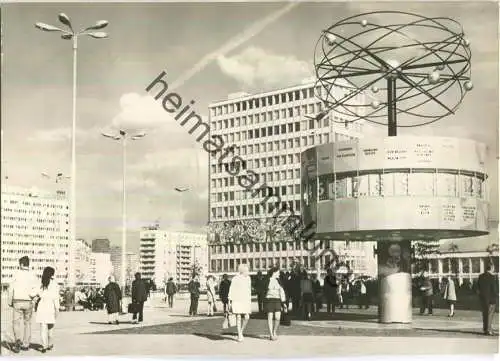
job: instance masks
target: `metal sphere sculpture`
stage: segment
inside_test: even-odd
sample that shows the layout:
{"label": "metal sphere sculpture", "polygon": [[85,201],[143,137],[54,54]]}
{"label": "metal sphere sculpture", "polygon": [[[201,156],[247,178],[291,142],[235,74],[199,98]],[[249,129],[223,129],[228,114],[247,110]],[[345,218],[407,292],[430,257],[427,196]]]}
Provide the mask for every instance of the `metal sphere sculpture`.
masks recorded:
{"label": "metal sphere sculpture", "polygon": [[[413,127],[432,123],[455,112],[465,96],[466,92],[472,90],[470,58],[471,60],[470,42],[466,39],[461,25],[453,19],[445,18],[430,18],[410,13],[394,11],[381,11],[361,14],[344,19],[325,30],[317,43],[315,51],[315,70],[318,81],[317,96],[324,104],[327,110],[333,109],[345,117],[336,121],[343,123],[352,122],[362,119],[389,127],[389,135],[395,135],[397,127]],[[402,123],[397,125],[396,117],[399,113]]]}

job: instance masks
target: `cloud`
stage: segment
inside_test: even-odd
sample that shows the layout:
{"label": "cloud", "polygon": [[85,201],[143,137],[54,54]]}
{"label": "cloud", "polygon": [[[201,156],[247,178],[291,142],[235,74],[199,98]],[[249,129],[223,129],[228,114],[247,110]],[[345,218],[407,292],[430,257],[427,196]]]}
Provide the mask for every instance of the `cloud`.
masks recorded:
{"label": "cloud", "polygon": [[112,128],[134,131],[141,130],[150,130],[164,126],[175,122],[173,117],[163,109],[160,101],[156,101],[151,95],[142,95],[135,93],[128,93],[121,96],[120,101],[121,111],[112,121]]}
{"label": "cloud", "polygon": [[234,79],[243,85],[248,86],[264,85],[265,86],[285,86],[291,83],[295,84],[306,78],[311,77],[312,73],[309,63],[298,59],[292,56],[278,55],[260,48],[254,47],[249,47],[240,53],[231,57],[221,56],[216,60],[221,71],[226,75]]}

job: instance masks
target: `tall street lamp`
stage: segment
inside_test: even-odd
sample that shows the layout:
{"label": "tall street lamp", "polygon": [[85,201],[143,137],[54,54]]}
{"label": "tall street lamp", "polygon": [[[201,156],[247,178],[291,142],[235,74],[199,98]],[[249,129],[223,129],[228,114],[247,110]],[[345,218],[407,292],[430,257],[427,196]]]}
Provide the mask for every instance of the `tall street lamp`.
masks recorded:
{"label": "tall street lamp", "polygon": [[175,187],[174,190],[179,193],[179,202],[180,210],[181,220],[183,223],[184,226],[184,219],[183,200],[183,193],[188,191],[191,189],[187,187]]}
{"label": "tall street lamp", "polygon": [[123,130],[119,130],[118,134],[114,134],[102,133],[103,136],[112,140],[121,141],[122,145],[123,154],[122,177],[122,184],[123,182],[122,191],[122,236],[121,277],[121,281],[122,289],[125,290],[126,282],[126,258],[127,236],[127,216],[126,193],[126,154],[127,140],[137,140],[142,138],[146,136],[146,133],[143,132],[134,134],[130,134]]}
{"label": "tall street lamp", "polygon": [[74,247],[76,243],[76,108],[77,86],[77,41],[79,36],[88,36],[95,39],[103,39],[108,37],[107,33],[95,30],[100,30],[104,28],[108,25],[108,21],[104,20],[98,21],[93,25],[78,31],[75,31],[68,16],[61,12],[58,16],[59,21],[66,26],[67,30],[48,24],[37,22],[34,26],[42,31],[51,32],[57,32],[62,33],[61,38],[64,40],[71,40],[73,52],[72,103],[72,134],[71,163],[71,198],[70,203],[71,210],[70,214],[71,234],[69,250],[70,255],[68,284],[71,288],[75,286],[74,257]]}

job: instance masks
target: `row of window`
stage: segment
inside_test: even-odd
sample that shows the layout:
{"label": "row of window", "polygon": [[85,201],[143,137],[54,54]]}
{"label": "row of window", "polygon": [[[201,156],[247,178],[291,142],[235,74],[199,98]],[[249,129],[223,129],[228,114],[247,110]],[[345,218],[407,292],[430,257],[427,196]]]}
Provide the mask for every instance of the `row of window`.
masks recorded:
{"label": "row of window", "polygon": [[[298,152],[302,146],[303,147],[330,143],[330,141],[338,142],[352,140],[357,138],[346,135],[335,133],[335,137],[331,139],[329,132],[325,132],[323,133],[316,133],[311,135],[286,139],[272,141],[239,146],[235,146],[234,151],[234,155],[244,156],[269,152],[274,153],[281,151],[294,149]],[[212,153],[212,162],[220,157],[220,155],[216,153]],[[226,140],[224,144],[229,144]]]}
{"label": "row of window", "polygon": [[[275,203],[273,203],[240,205],[233,206],[219,207],[211,207],[211,220],[237,217],[244,217],[263,216],[272,215],[276,214],[277,210]],[[281,202],[281,209],[293,210],[295,212],[300,212],[300,200],[295,201]],[[288,211],[281,214],[285,215],[288,214]]]}
{"label": "row of window", "polygon": [[[68,236],[56,235],[48,235],[44,233],[40,234],[24,233],[20,233],[6,232],[2,229],[2,237],[15,237],[16,239],[23,238],[31,238],[46,239],[67,240],[70,238]],[[4,240],[2,240],[3,244]]]}
{"label": "row of window", "polygon": [[[42,214],[41,210],[36,210],[24,208],[14,208],[2,207],[2,212],[20,213],[25,214],[29,214],[40,215]],[[43,213],[47,215],[45,216],[60,217],[69,217],[69,213],[53,212],[45,212]]]}
{"label": "row of window", "polygon": [[[240,101],[230,104],[212,107],[210,110],[212,116],[216,116],[234,113],[235,112],[245,111],[257,108],[282,104],[289,102],[315,98],[315,87],[311,87],[283,93],[258,97],[251,99]],[[323,89],[320,86],[316,87],[316,91],[319,95]]]}
{"label": "row of window", "polygon": [[34,241],[25,242],[17,240],[18,241],[8,241],[2,240],[2,245],[9,245],[24,246],[45,247],[55,247],[53,246],[62,247],[68,247],[68,245],[43,242],[32,242]]}
{"label": "row of window", "polygon": [[421,171],[416,169],[403,172],[396,171],[379,174],[366,174],[352,177],[348,173],[335,175],[331,174],[319,176],[318,181],[314,180],[310,182],[306,191],[308,195],[308,202],[316,199],[320,201],[348,198],[385,196],[421,196],[466,197],[482,199],[485,197],[485,183],[482,175],[468,174],[456,174],[446,171],[431,172],[428,168]]}
{"label": "row of window", "polygon": [[[243,263],[248,265],[250,272],[257,271],[266,271],[271,267],[277,265],[282,269],[288,269],[298,262],[300,262],[305,268],[318,268],[323,269],[325,265],[329,264],[332,259],[330,254],[318,257],[313,256],[293,257],[275,257],[261,258],[239,259],[213,259],[210,263],[210,272],[233,272],[237,271],[239,264]],[[346,263],[350,266],[353,260],[347,260]],[[355,262],[359,264],[363,262]]]}
{"label": "row of window", "polygon": [[[230,191],[214,193],[211,193],[210,198],[210,202],[214,203],[217,202],[238,201],[240,200],[257,198],[252,196],[252,192],[248,192],[240,190],[236,191]],[[271,187],[273,190],[273,195],[285,196],[296,195],[300,196],[301,192],[301,187],[297,184],[295,185],[290,185],[278,187]]]}
{"label": "row of window", "polygon": [[29,207],[33,206],[34,207],[42,207],[47,208],[62,209],[64,208],[69,209],[69,206],[66,206],[59,204],[48,203],[34,202],[33,203],[25,200],[24,201],[18,200],[14,200],[10,199],[10,200],[5,199],[4,202],[5,203],[13,205],[19,204],[20,205]]}
{"label": "row of window", "polygon": [[[434,259],[430,261],[429,269],[428,271],[433,274],[443,273],[444,274],[455,274],[459,273],[464,274],[478,274],[484,272],[484,265],[488,264],[491,260],[487,257],[471,257],[467,258],[454,258]],[[495,265],[495,270],[498,270],[498,257],[493,257],[493,262]],[[441,264],[441,270],[439,269]]]}

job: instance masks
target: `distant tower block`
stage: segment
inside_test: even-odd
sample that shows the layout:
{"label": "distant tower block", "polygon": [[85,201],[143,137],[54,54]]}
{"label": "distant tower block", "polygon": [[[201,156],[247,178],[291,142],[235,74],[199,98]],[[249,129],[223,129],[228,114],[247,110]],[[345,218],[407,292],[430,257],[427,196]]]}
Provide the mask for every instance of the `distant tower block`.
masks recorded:
{"label": "distant tower block", "polygon": [[379,317],[382,323],[410,323],[412,310],[411,297],[410,240],[433,240],[477,236],[487,234],[488,206],[485,190],[485,181],[487,177],[485,170],[486,145],[470,140],[439,137],[413,137],[401,136],[326,144],[311,148],[302,153],[302,214],[304,224],[315,224],[316,239],[367,241],[377,241],[380,287]]}

